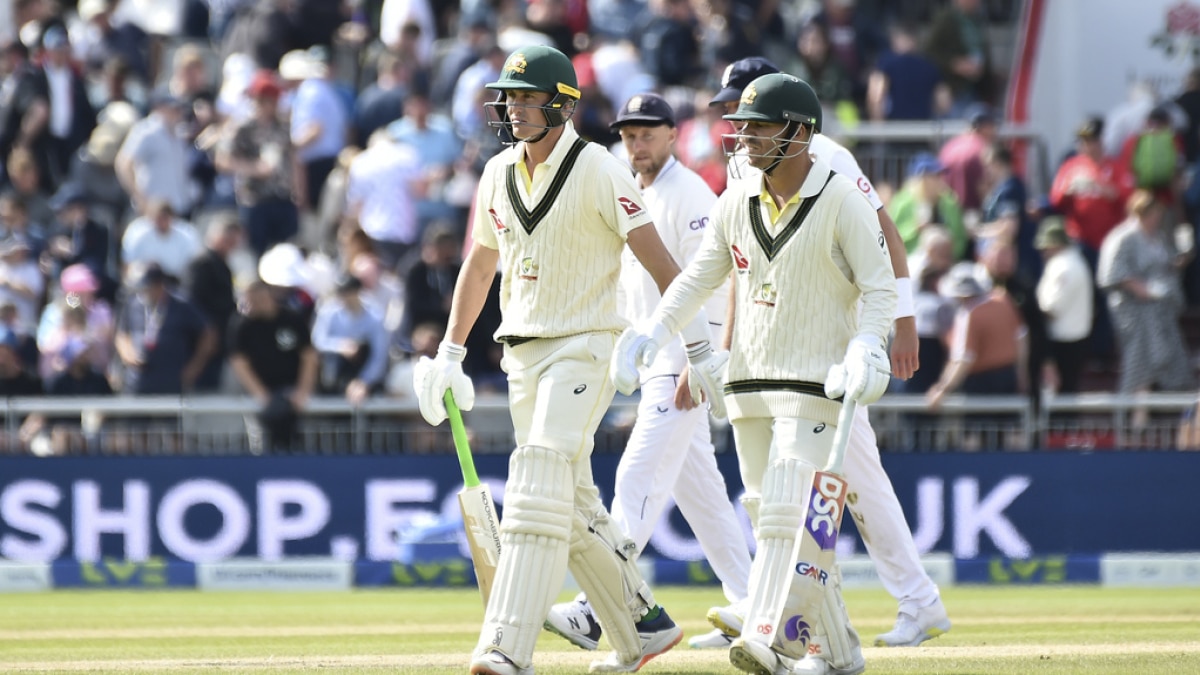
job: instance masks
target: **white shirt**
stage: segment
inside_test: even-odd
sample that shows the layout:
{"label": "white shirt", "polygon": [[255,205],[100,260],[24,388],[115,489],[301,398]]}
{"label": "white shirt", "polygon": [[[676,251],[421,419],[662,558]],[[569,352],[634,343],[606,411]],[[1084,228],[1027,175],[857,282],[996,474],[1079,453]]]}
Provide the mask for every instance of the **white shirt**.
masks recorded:
{"label": "white shirt", "polygon": [[178,278],[182,278],[188,265],[202,250],[200,240],[193,226],[185,221],[175,220],[166,234],[160,233],[153,225],[150,219],[143,216],[132,221],[127,228],[122,240],[123,259],[126,264],[139,263],[143,264],[158,263],[165,272]]}
{"label": "white shirt", "polygon": [[380,39],[383,44],[392,47],[399,41],[402,27],[407,23],[416,23],[420,28],[420,35],[417,48],[417,56],[423,63],[428,64],[432,55],[433,45],[436,35],[436,26],[428,0],[384,0],[381,8],[380,27]]}
{"label": "white shirt", "polygon": [[1050,340],[1057,342],[1074,342],[1084,339],[1090,334],[1093,317],[1093,292],[1092,275],[1086,261],[1078,249],[1072,246],[1058,253],[1047,261],[1036,291],[1039,306],[1047,316],[1047,330]]}
{"label": "white shirt", "polygon": [[70,70],[66,68],[57,68],[50,64],[46,64],[44,68],[49,88],[49,113],[48,128],[51,134],[58,138],[65,138],[70,135],[73,110],[73,102]]}
{"label": "white shirt", "polygon": [[351,211],[358,210],[360,226],[366,234],[376,241],[415,243],[419,235],[415,201],[411,186],[421,175],[420,160],[415,149],[408,145],[388,141],[376,143],[358,155],[350,165],[347,187],[347,204]]}
{"label": "white shirt", "polygon": [[[652,220],[665,247],[681,268],[686,267],[700,248],[716,196],[700,176],[671,156],[649,186],[643,188],[642,195]],[[621,312],[635,326],[649,319],[661,298],[657,284],[627,246],[623,251],[620,278]],[[678,338],[662,349],[651,366],[643,372],[643,381],[656,376],[681,374],[687,358],[682,339]],[[728,301],[728,282],[714,293],[704,307],[711,327],[723,325]]]}

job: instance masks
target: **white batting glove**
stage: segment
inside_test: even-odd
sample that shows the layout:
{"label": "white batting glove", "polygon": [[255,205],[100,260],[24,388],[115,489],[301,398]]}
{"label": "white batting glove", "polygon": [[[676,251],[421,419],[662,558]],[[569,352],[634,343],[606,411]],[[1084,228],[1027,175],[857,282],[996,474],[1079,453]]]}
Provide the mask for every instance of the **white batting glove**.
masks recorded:
{"label": "white batting glove", "polygon": [[859,335],[852,339],[842,362],[831,367],[825,382],[825,391],[827,396],[833,400],[844,395],[861,405],[868,405],[879,400],[887,389],[891,376],[891,367],[886,351],[878,339],[868,335]]}
{"label": "white batting glove", "polygon": [[707,400],[711,414],[718,419],[726,418],[723,389],[726,368],[729,358],[729,351],[714,351],[708,341],[689,347],[687,353],[690,371],[689,384],[693,401],[699,404],[703,398]]}
{"label": "white batting glove", "polygon": [[656,324],[644,332],[634,328],[627,328],[618,339],[610,361],[610,378],[618,391],[626,395],[631,394],[639,385],[639,368],[649,366],[654,360],[661,348],[671,337],[665,327]]}
{"label": "white batting glove", "polygon": [[444,340],[439,346],[438,352],[435,358],[421,357],[413,370],[414,384],[420,411],[425,420],[432,425],[437,426],[448,417],[443,399],[446,390],[452,391],[456,404],[460,410],[467,411],[472,410],[475,399],[475,394],[472,380],[463,372],[462,363],[466,354],[466,348]]}

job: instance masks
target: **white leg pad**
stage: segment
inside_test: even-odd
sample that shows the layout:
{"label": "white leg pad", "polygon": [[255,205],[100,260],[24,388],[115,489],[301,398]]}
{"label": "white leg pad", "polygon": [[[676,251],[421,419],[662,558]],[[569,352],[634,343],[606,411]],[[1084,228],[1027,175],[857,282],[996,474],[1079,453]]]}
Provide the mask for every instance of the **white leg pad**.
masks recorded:
{"label": "white leg pad", "polygon": [[572,519],[574,486],[571,467],[565,456],[555,451],[537,446],[521,446],[511,456],[505,492],[504,514],[501,524],[501,554],[476,653],[500,651],[522,669],[531,667],[535,643],[548,613],[565,580]]}
{"label": "white leg pad", "polygon": [[824,600],[818,624],[818,635],[813,642],[819,646],[816,655],[829,661],[834,668],[845,669],[861,659],[861,644],[858,634],[851,624],[841,593],[841,579],[840,568],[835,567],[832,574],[833,578],[825,587]]}
{"label": "white leg pad", "polygon": [[648,610],[655,606],[655,601],[636,564],[637,552],[636,544],[620,532],[602,508],[598,513],[589,514],[576,510],[574,516],[569,559],[570,570],[586,595],[610,644],[623,662],[635,661],[641,655],[641,644],[635,625]]}
{"label": "white leg pad", "polygon": [[766,469],[757,530],[757,550],[752,564],[749,585],[750,604],[742,634],[743,638],[771,644],[779,627],[781,616],[793,574],[795,541],[804,521],[815,468],[811,464],[795,459],[774,460]]}

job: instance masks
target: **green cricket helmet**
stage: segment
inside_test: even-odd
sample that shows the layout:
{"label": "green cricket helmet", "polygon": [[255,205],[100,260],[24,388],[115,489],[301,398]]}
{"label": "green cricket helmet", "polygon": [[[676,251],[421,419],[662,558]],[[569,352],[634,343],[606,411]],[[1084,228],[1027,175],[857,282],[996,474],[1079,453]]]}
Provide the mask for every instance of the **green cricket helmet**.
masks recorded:
{"label": "green cricket helmet", "polygon": [[[783,124],[783,129],[768,139],[744,133],[744,128],[735,133],[724,135],[730,161],[737,167],[739,161],[758,159],[770,161],[763,171],[769,175],[785,159],[804,154],[813,135],[821,131],[822,109],[813,88],[800,78],[783,73],[771,73],[756,78],[743,88],[737,111],[722,118],[734,122]],[[809,141],[795,141],[797,132],[806,125],[810,130]],[[763,148],[763,140],[773,141]],[[759,148],[757,152],[750,148]]]}
{"label": "green cricket helmet", "polygon": [[509,55],[501,69],[500,77],[497,81],[486,84],[486,88],[500,91],[497,100],[484,105],[495,114],[489,115],[488,125],[497,128],[502,137],[506,132],[511,139],[512,125],[507,116],[505,91],[537,91],[549,93],[552,97],[545,105],[537,106],[544,112],[547,124],[538,136],[525,140],[534,142],[545,136],[551,129],[565,124],[571,115],[563,113],[570,102],[579,100],[581,96],[574,67],[566,55],[554,48],[539,45],[522,48]]}
{"label": "green cricket helmet", "polygon": [[820,132],[822,123],[822,109],[816,93],[809,84],[797,77],[783,73],[771,73],[759,77],[748,84],[743,91],[736,112],[723,117],[728,121],[751,121],[781,123],[793,122],[811,126],[815,132]]}

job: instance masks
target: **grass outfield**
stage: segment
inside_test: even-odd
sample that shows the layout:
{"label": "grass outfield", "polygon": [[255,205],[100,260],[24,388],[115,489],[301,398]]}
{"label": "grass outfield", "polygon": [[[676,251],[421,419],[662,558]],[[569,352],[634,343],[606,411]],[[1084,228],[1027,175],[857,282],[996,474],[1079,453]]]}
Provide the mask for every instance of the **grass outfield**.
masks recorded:
{"label": "grass outfield", "polygon": [[[0,673],[26,672],[59,673],[464,673],[483,612],[476,591],[369,590],[340,593],[205,593],[190,591],[72,591],[0,596]],[[869,673],[1017,674],[1040,673],[1200,673],[1200,589],[1111,590],[1092,587],[948,588],[943,595],[955,626],[951,632],[917,649],[866,649]],[[689,636],[709,629],[702,616],[710,605],[724,601],[716,589],[664,588],[657,595]],[[735,673],[724,652],[688,650],[685,643],[643,668],[642,673]],[[882,591],[848,591],[846,599],[857,627],[867,639],[891,627],[895,605]],[[575,649],[553,635],[542,633],[535,662],[539,673],[583,673],[594,654]]]}

